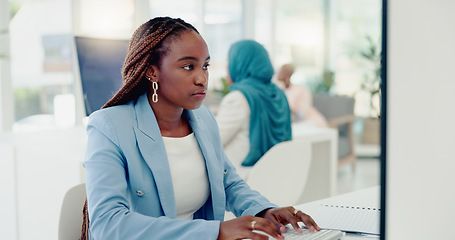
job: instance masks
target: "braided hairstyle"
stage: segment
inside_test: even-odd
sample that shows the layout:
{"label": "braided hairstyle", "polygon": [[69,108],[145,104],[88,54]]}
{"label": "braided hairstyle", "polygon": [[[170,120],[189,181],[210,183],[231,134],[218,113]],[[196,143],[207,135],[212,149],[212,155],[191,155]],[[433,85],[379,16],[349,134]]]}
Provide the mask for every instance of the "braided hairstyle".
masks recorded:
{"label": "braided hairstyle", "polygon": [[162,45],[164,40],[179,37],[183,32],[192,31],[199,33],[193,26],[178,18],[176,19],[168,17],[157,17],[141,25],[134,33],[130,41],[127,53],[122,69],[123,87],[101,108],[105,108],[117,105],[125,104],[131,100],[136,99],[146,91],[150,91],[150,82],[145,78],[146,71],[152,64],[160,68],[161,60],[167,53],[170,49]]}
{"label": "braided hairstyle", "polygon": [[[123,86],[102,108],[120,105],[136,99],[145,92],[150,90],[150,82],[146,79],[145,75],[148,68],[153,65],[160,67],[162,58],[167,54],[170,49],[162,44],[168,39],[173,39],[179,37],[183,32],[193,31],[198,32],[195,27],[178,18],[162,17],[156,17],[141,25],[134,33],[130,41],[126,57],[122,69]],[[86,198],[83,208],[83,219],[81,229],[81,235],[79,240],[88,240],[89,236],[89,220],[87,204]]]}

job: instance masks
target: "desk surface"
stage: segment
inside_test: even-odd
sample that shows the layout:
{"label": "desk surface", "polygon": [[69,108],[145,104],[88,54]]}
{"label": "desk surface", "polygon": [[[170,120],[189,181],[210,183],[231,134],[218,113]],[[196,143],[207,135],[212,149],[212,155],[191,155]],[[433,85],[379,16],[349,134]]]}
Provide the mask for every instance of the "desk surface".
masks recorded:
{"label": "desk surface", "polygon": [[306,123],[301,122],[297,123],[293,123],[292,126],[292,132],[293,136],[297,136],[301,135],[312,138],[312,139],[317,140],[325,140],[328,138],[336,138],[338,135],[338,130],[331,128],[326,128],[316,127],[313,125]]}
{"label": "desk surface", "polygon": [[[357,206],[362,207],[369,207],[380,208],[380,187],[378,186],[373,187],[357,191],[340,195],[302,204],[295,206],[295,208],[299,209],[311,216],[315,214],[320,204],[337,205]],[[379,236],[366,236],[354,234],[347,234],[342,238],[343,240],[358,239],[379,239]],[[314,220],[317,222],[317,219]]]}

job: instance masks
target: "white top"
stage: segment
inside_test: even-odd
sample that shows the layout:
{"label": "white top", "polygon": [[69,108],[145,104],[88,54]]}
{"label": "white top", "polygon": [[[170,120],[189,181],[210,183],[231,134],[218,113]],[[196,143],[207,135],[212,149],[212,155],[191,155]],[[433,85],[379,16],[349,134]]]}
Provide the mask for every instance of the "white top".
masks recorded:
{"label": "white top", "polygon": [[175,197],[177,218],[182,219],[193,220],[193,214],[207,201],[209,194],[209,185],[205,163],[201,152],[193,132],[192,133],[184,137],[179,138],[163,137],[163,139],[167,154],[170,167]]}
{"label": "white top", "polygon": [[216,119],[219,126],[221,141],[228,159],[232,162],[238,173],[241,177],[245,179],[251,167],[247,167],[241,166],[241,164],[249,153],[250,149],[249,131],[250,115],[251,114],[249,105],[247,100],[243,94],[239,91],[235,90],[227,94],[222,100],[219,107]]}

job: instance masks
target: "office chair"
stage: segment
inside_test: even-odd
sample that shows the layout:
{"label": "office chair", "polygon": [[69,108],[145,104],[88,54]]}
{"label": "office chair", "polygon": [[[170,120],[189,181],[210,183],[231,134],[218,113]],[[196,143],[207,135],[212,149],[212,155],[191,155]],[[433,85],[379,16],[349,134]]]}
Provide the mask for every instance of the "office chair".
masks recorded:
{"label": "office chair", "polygon": [[337,129],[339,133],[338,142],[338,166],[341,167],[345,165],[350,164],[353,170],[355,170],[356,158],[354,147],[355,147],[354,131],[354,127],[353,127],[355,119],[354,111],[355,103],[355,99],[351,97],[339,95],[315,94],[313,97],[313,104],[328,121],[331,128]]}
{"label": "office chair", "polygon": [[252,168],[246,180],[247,184],[253,189],[258,191],[272,202],[280,206],[296,205],[302,203],[302,197],[304,193],[311,162],[311,144],[302,137],[296,137],[293,140],[279,143],[274,146],[266,152]]}
{"label": "office chair", "polygon": [[68,190],[64,197],[60,215],[58,231],[58,240],[72,240],[79,239],[81,234],[82,218],[82,211],[86,196],[85,183],[81,183],[73,187]]}

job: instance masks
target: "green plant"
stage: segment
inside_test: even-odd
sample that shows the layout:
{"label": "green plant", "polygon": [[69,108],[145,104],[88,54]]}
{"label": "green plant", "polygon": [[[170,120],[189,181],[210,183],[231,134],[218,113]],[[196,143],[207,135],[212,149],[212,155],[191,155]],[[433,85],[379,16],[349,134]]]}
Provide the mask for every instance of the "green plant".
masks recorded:
{"label": "green plant", "polygon": [[322,78],[316,78],[315,80],[307,82],[307,84],[312,93],[319,93],[326,94],[330,93],[334,84],[334,72],[329,70],[324,70]]}
{"label": "green plant", "polygon": [[224,78],[221,78],[221,80],[223,88],[221,89],[215,89],[214,91],[222,96],[224,96],[229,93],[230,89],[229,91],[229,84],[226,79],[226,78],[222,77]]}
{"label": "green plant", "polygon": [[14,96],[15,120],[19,120],[27,116],[36,114],[40,114],[40,97],[41,89],[36,87],[37,88],[18,88],[14,89]]}
{"label": "green plant", "polygon": [[370,97],[370,115],[380,117],[380,104],[381,84],[381,80],[380,76],[381,70],[381,50],[379,44],[375,44],[371,37],[367,36],[366,38],[367,42],[367,46],[365,49],[361,50],[360,55],[366,63],[367,70],[364,76],[361,86],[361,90],[369,93]]}
{"label": "green plant", "polygon": [[[0,30],[0,36],[5,35],[8,33],[8,29],[4,29]],[[8,57],[9,56],[4,53],[0,52],[0,59],[7,59]]]}
{"label": "green plant", "polygon": [[[20,9],[22,5],[22,1],[10,1],[10,19],[13,19],[16,14]],[[0,29],[0,36],[5,35],[7,35],[9,32],[8,28],[4,29]],[[0,59],[7,59],[10,57],[5,53],[0,52]],[[0,42],[0,45],[4,44]]]}
{"label": "green plant", "polygon": [[325,93],[329,93],[331,90],[333,86],[334,82],[334,72],[329,70],[325,70],[323,73],[323,77],[322,80],[317,87],[317,92]]}

